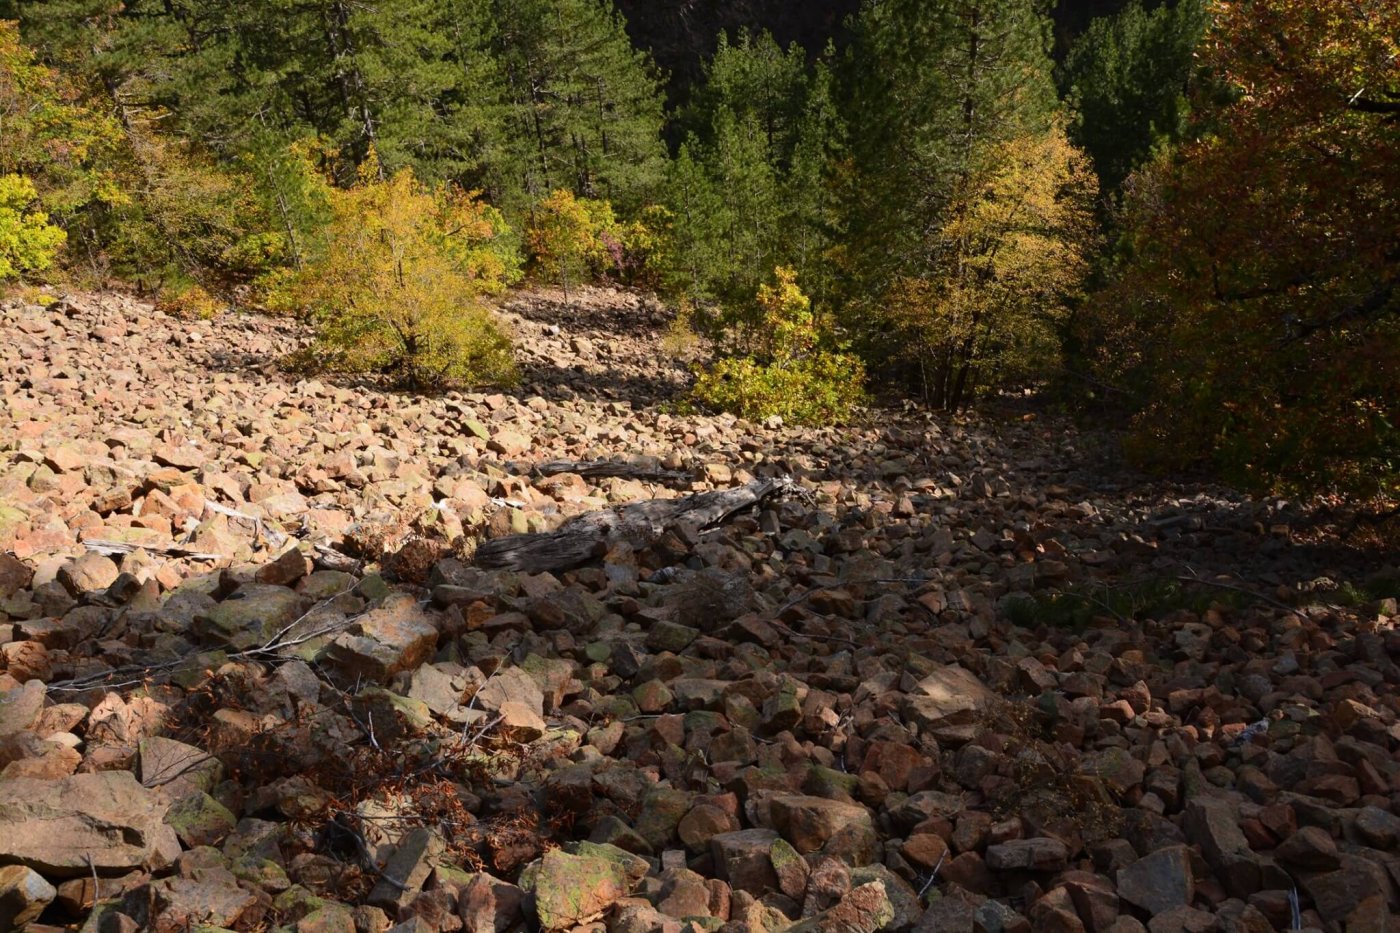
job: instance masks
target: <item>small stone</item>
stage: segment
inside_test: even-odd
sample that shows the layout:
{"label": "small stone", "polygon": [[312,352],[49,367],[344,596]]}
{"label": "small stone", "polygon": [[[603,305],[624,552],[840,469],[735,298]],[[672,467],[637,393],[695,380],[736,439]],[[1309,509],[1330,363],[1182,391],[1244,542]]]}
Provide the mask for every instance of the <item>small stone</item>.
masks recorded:
{"label": "small stone", "polygon": [[986,865],[994,871],[1029,870],[1047,872],[1062,871],[1067,864],[1069,853],[1065,843],[1052,837],[1036,837],[1028,839],[1013,840],[988,847],[986,854]]}
{"label": "small stone", "polygon": [[0,930],[20,930],[37,918],[57,895],[57,890],[33,869],[18,865],[0,866]]}
{"label": "small stone", "polygon": [[1116,876],[1117,892],[1120,898],[1153,914],[1165,912],[1179,906],[1189,906],[1194,896],[1195,887],[1190,865],[1190,850],[1184,846],[1172,846],[1152,853],[1118,871]]}

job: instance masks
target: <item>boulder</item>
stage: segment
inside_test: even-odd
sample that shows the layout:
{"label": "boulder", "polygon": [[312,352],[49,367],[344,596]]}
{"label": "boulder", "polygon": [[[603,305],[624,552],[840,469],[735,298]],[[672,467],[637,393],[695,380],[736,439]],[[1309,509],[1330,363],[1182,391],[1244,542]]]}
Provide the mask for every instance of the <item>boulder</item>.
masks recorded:
{"label": "boulder", "polygon": [[140,785],[129,771],[82,773],[54,781],[23,778],[0,782],[0,825],[7,827],[0,835],[0,861],[27,865],[50,877],[68,878],[90,873],[117,874],[140,869],[156,870],[170,865],[180,853],[180,844],[173,829],[164,822],[167,805],[158,794]]}

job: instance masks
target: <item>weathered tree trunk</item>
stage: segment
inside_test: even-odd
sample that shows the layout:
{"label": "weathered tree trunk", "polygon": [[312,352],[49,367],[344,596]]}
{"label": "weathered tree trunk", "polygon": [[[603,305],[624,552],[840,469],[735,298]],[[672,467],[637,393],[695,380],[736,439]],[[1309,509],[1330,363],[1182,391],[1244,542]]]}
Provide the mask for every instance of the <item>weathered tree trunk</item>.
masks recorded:
{"label": "weathered tree trunk", "polygon": [[614,545],[625,542],[641,548],[674,527],[697,531],[719,525],[736,513],[799,488],[790,478],[770,480],[756,480],[742,487],[705,492],[673,500],[651,499],[575,517],[553,532],[507,536],[483,543],[476,552],[474,560],[478,566],[494,569],[506,569],[533,573],[565,570],[580,566],[603,555]]}

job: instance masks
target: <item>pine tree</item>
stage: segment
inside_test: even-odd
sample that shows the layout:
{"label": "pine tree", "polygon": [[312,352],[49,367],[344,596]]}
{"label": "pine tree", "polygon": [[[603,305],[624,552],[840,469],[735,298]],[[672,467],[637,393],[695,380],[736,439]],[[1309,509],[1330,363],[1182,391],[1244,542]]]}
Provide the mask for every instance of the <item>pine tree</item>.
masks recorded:
{"label": "pine tree", "polygon": [[585,197],[609,200],[625,212],[633,212],[655,197],[664,173],[665,151],[661,138],[663,109],[659,78],[648,57],[632,48],[621,19],[608,0],[491,0],[494,57],[503,78],[507,124],[502,155],[495,165],[496,185],[507,202],[538,200],[563,187]]}
{"label": "pine tree", "polygon": [[[990,187],[1016,195],[1016,188],[999,183],[1009,151],[1053,150],[1059,123],[1050,55],[1050,28],[1043,0],[887,0],[866,7],[856,25],[855,45],[849,63],[851,144],[856,169],[849,188],[853,287],[850,316],[866,335],[867,350],[882,362],[905,361],[905,375],[935,403],[955,407],[966,401],[968,386],[960,374],[972,358],[962,349],[957,327],[931,341],[946,357],[942,360],[910,359],[911,345],[899,320],[913,313],[927,320],[949,319],[942,304],[946,296],[976,291],[968,272],[1001,246],[956,234]],[[1003,316],[985,309],[970,312],[973,333]],[[1073,154],[1058,156],[1052,178],[1075,176]],[[977,346],[997,347],[1003,336],[992,332],[977,339]],[[1015,237],[1015,227],[1006,227],[1001,235]],[[918,378],[932,369],[938,378]]]}
{"label": "pine tree", "polygon": [[[686,170],[673,173],[672,207],[681,236],[680,256],[683,267],[704,271],[693,277],[695,295],[746,304],[776,266],[792,266],[809,289],[827,277],[819,271],[834,223],[828,175],[843,134],[843,125],[832,101],[829,72],[822,63],[810,68],[800,48],[781,49],[770,35],[740,33],[734,43],[722,36],[716,55],[706,68],[706,80],[682,121],[694,129],[683,148]],[[691,173],[697,169],[706,178],[703,184],[724,197],[701,219],[685,204],[701,185]],[[689,187],[675,191],[677,176]]]}
{"label": "pine tree", "polygon": [[1129,173],[1144,163],[1158,143],[1178,141],[1185,130],[1188,107],[1186,93],[1195,65],[1193,56],[1205,28],[1205,12],[1201,0],[1183,0],[1148,11],[1136,0],[1115,16],[1095,19],[1072,48],[1058,75],[1075,115],[1071,127],[1071,138],[1091,155],[1104,192],[1117,190]]}

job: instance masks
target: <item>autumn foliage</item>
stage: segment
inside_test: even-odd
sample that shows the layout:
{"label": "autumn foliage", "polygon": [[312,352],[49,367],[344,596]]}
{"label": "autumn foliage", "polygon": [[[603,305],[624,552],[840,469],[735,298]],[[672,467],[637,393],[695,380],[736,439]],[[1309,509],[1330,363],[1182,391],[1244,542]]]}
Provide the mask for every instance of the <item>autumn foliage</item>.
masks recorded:
{"label": "autumn foliage", "polygon": [[899,277],[885,295],[881,310],[892,357],[916,375],[913,380],[930,402],[948,408],[960,408],[984,387],[1038,380],[1053,373],[1059,359],[1060,330],[1067,315],[1068,301],[1078,294],[1086,274],[1093,237],[1092,205],[1097,186],[1086,156],[1067,142],[1062,127],[1056,125],[1050,132],[1013,139],[993,147],[957,185],[935,233],[927,240],[929,275]]}
{"label": "autumn foliage", "polygon": [[1100,376],[1128,391],[1140,406],[1133,447],[1141,459],[1164,467],[1211,461],[1239,480],[1306,491],[1337,490],[1365,496],[1395,494],[1400,484],[1400,212],[1400,7],[1389,0],[1257,0],[1215,4],[1204,50],[1207,61],[1234,86],[1236,101],[1212,117],[1217,128],[1173,157],[1162,157],[1131,181],[1125,217],[1128,253],[1113,284],[1095,301],[1088,340],[1099,346]]}
{"label": "autumn foliage", "polygon": [[304,310],[317,328],[314,355],[321,365],[343,371],[386,374],[410,388],[510,383],[515,374],[510,341],[482,303],[483,296],[500,291],[515,275],[512,253],[501,246],[508,228],[498,212],[463,191],[425,187],[407,169],[381,179],[372,159],[353,188],[328,190],[330,218],[308,263],[282,287],[277,300]]}
{"label": "autumn foliage", "polygon": [[863,399],[864,366],[857,357],[822,347],[823,339],[830,343],[830,334],[824,334],[812,312],[810,300],[797,285],[794,271],[781,267],[775,271],[775,283],[759,286],[756,302],[759,313],[751,333],[742,336],[750,352],[724,358],[699,373],[692,395],[701,404],[757,421],[777,414],[789,423],[821,425],[846,421]]}

